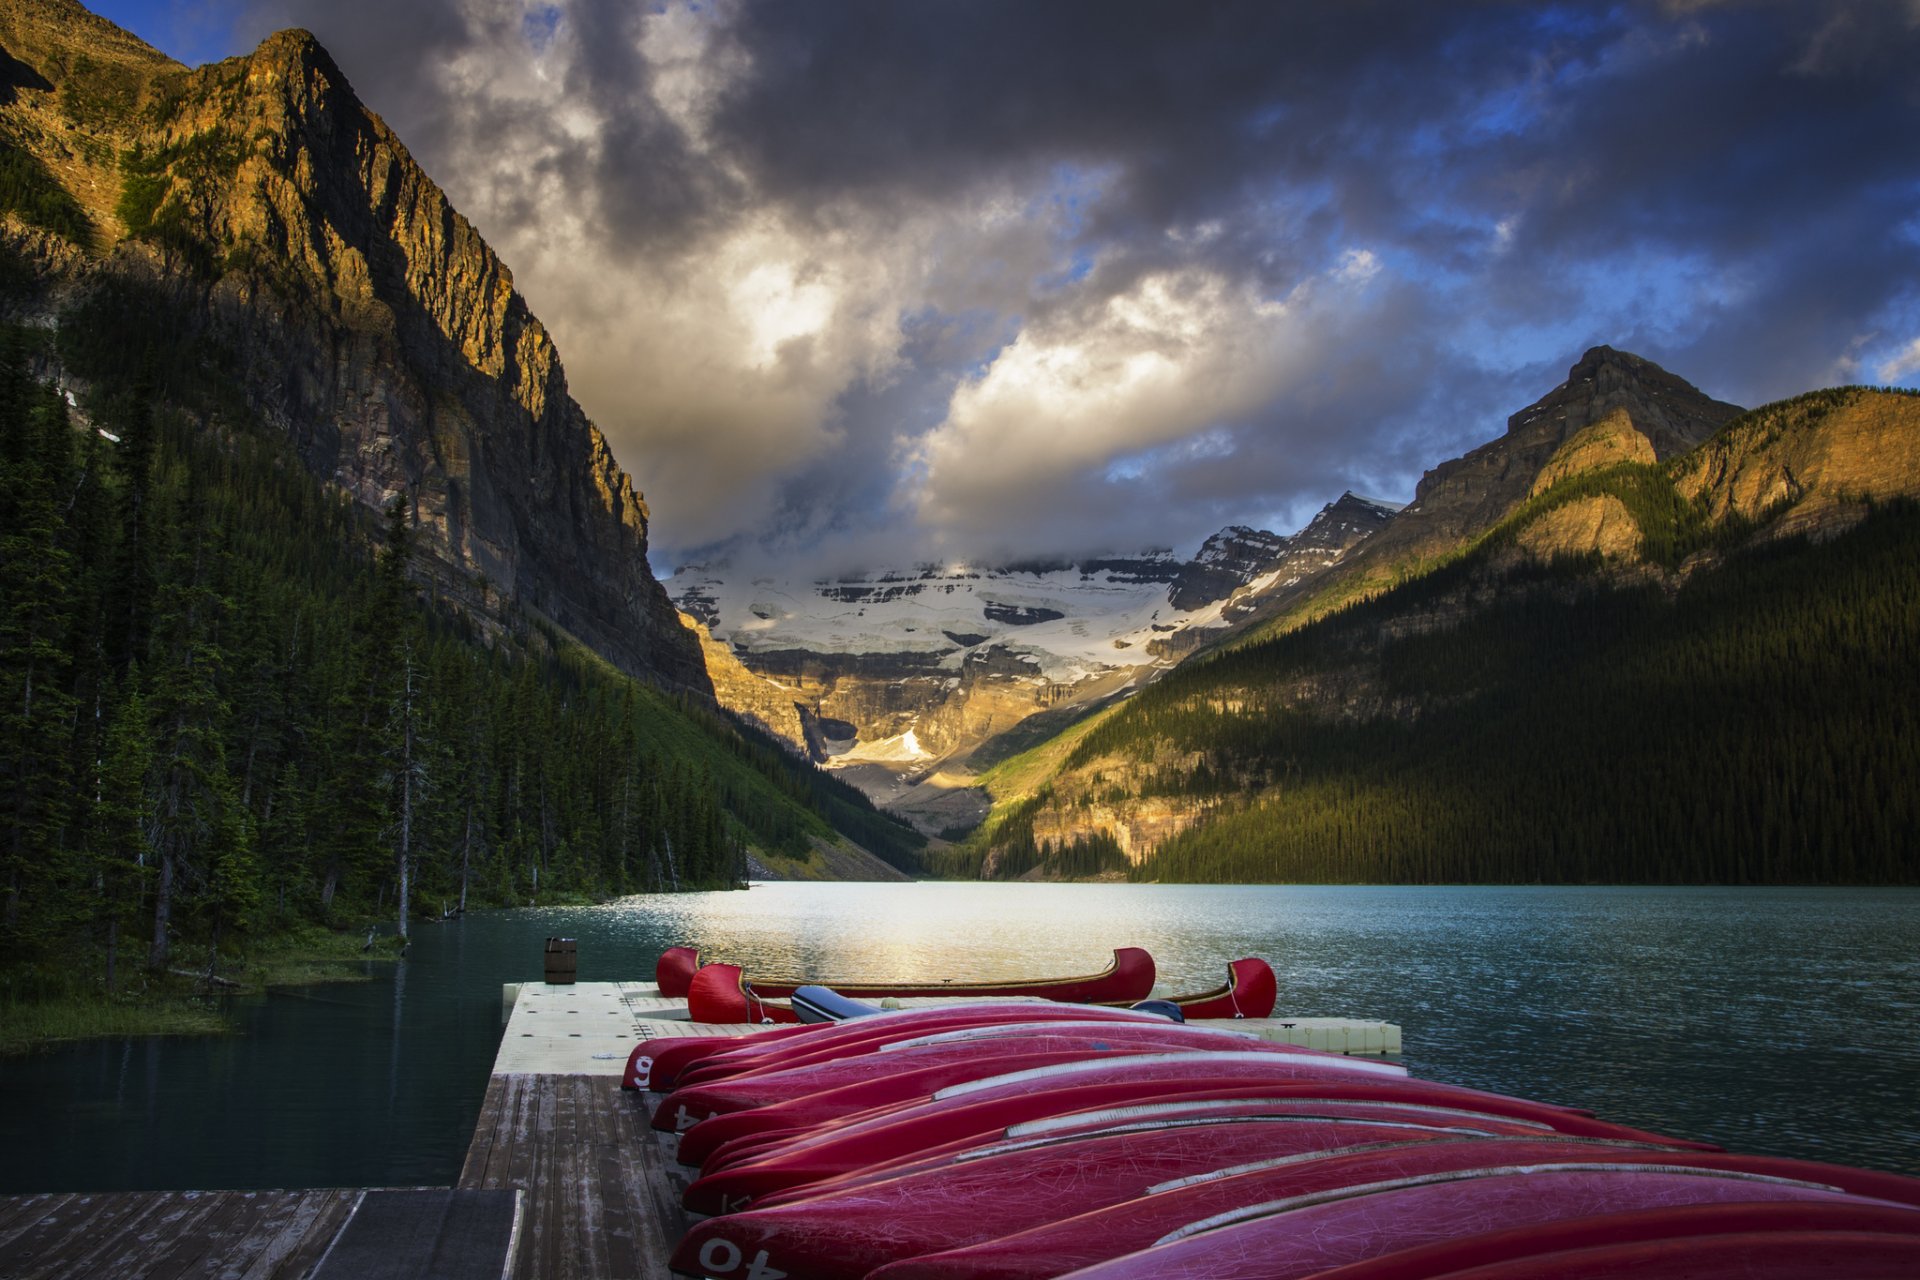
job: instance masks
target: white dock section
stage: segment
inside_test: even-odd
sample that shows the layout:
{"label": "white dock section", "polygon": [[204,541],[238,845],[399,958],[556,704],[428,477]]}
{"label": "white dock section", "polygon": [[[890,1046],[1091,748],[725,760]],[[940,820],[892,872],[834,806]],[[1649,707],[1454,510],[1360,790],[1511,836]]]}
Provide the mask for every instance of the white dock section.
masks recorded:
{"label": "white dock section", "polygon": [[[506,985],[502,994],[507,1023],[493,1071],[494,1075],[620,1075],[634,1045],[644,1040],[695,1035],[738,1035],[768,1029],[756,1024],[700,1024],[689,1021],[685,1001],[660,997],[656,984],[588,982],[560,985],[530,982]],[[1197,1021],[1193,1024],[1249,1032],[1269,1041],[1352,1055],[1394,1055],[1402,1052],[1400,1027],[1390,1023],[1342,1018],[1276,1018]],[[906,1008],[943,1004],[946,998],[928,997],[886,1002]]]}

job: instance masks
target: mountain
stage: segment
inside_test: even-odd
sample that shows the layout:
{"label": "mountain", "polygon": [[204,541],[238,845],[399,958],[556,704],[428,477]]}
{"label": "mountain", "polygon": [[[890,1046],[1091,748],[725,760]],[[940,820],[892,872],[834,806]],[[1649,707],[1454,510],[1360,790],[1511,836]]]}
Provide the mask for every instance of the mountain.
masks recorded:
{"label": "mountain", "polygon": [[667,586],[691,622],[702,630],[717,693],[724,706],[818,760],[824,760],[890,801],[901,799],[899,781],[963,759],[1043,713],[1062,719],[1133,691],[1241,616],[1243,599],[1262,588],[1301,583],[1326,570],[1391,519],[1392,505],[1346,494],[1293,537],[1236,526],[1210,537],[1193,560],[1182,562],[1168,552],[1001,565],[949,564],[877,569],[825,579],[734,572],[725,566],[687,566]]}
{"label": "mountain", "polygon": [[[1644,358],[1603,345],[1587,350],[1571,368],[1565,381],[1534,403],[1510,416],[1504,434],[1425,473],[1412,502],[1396,513],[1390,525],[1331,572],[1299,583],[1284,583],[1247,600],[1230,637],[1273,634],[1347,602],[1381,590],[1492,527],[1530,493],[1548,467],[1574,440],[1614,439],[1635,458],[1666,459],[1700,444],[1741,411],[1741,407],[1712,399],[1687,382]],[[1583,465],[1597,457],[1576,449],[1562,458],[1563,465]]]}
{"label": "mountain", "polygon": [[1161,656],[1180,657],[1230,636],[1270,611],[1274,600],[1294,597],[1327,578],[1367,541],[1391,526],[1404,509],[1398,505],[1348,492],[1321,510],[1307,526],[1290,538],[1232,528],[1209,539],[1173,589],[1172,601],[1228,595],[1218,623],[1189,626],[1176,634],[1156,639],[1153,650]]}
{"label": "mountain", "polygon": [[[1855,387],[1817,392],[1734,416],[1637,359],[1601,348],[1585,356],[1567,385],[1514,418],[1508,436],[1430,473],[1417,501],[1281,616],[1165,676],[1137,697],[984,774],[996,805],[948,870],[996,876],[1119,874],[1149,880],[1920,882],[1920,795],[1910,765],[1920,752],[1920,434],[1920,395]],[[1717,417],[1720,429],[1687,447]]]}
{"label": "mountain", "polygon": [[744,876],[902,878],[927,842],[844,784],[720,713],[699,645],[648,571],[645,506],[567,390],[554,348],[500,263],[304,33],[275,35],[252,55],[190,72],[64,0],[0,0],[0,985],[30,1000],[139,989],[244,963],[253,945],[320,925],[361,930],[465,909],[738,885]]}
{"label": "mountain", "polygon": [[[305,31],[270,36],[253,54],[189,71],[68,0],[7,0],[0,8],[0,126],[14,215],[6,241],[41,287],[14,315],[40,327],[82,306],[104,325],[164,314],[179,354],[198,344],[197,370],[178,359],[150,373],[163,386],[216,371],[248,410],[283,431],[311,472],[374,510],[403,499],[415,524],[419,571],[478,616],[498,618],[504,601],[555,623],[625,670],[673,690],[710,693],[697,639],[683,625],[647,566],[647,506],[573,398],[551,339],[515,289],[511,273]],[[85,390],[88,371],[70,366],[48,372],[63,385]]]}

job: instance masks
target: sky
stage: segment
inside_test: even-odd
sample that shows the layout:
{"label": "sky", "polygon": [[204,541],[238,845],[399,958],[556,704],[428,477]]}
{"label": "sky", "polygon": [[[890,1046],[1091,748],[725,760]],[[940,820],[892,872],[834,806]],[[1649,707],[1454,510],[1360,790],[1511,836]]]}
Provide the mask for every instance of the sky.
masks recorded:
{"label": "sky", "polygon": [[698,560],[789,561],[822,572],[917,561],[1194,547],[1230,522],[1291,532],[1345,490],[1407,502],[1424,470],[1502,432],[1506,417],[1556,386],[1584,349],[1603,342],[1653,359],[1716,397],[1748,406],[1837,382],[1920,383],[1920,0],[1666,0],[1542,3],[1033,0],[103,0],[92,7],[190,64],[245,52],[274,29],[306,26],[500,254],[559,346],[572,390],[648,497],[655,571]]}

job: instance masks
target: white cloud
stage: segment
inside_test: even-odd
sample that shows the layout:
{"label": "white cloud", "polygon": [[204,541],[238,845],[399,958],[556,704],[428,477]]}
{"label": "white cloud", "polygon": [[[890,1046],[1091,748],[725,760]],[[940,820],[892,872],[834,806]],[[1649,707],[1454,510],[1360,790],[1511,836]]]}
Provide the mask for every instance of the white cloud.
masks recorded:
{"label": "white cloud", "polygon": [[1877,371],[1879,381],[1889,384],[1897,383],[1911,378],[1920,371],[1920,338],[1919,336],[1881,364]]}
{"label": "white cloud", "polygon": [[1095,472],[1135,479],[1125,459],[1148,451],[1172,449],[1170,456],[1220,458],[1233,452],[1224,424],[1246,423],[1298,384],[1310,380],[1332,335],[1363,301],[1364,287],[1381,269],[1374,254],[1356,249],[1341,256],[1327,273],[1303,282],[1281,301],[1263,296],[1252,283],[1202,268],[1155,272],[1083,314],[1073,311],[1023,330],[982,375],[955,389],[944,421],[920,444],[914,505],[923,525],[966,539],[1007,535],[1025,524],[1048,527],[1053,496]]}

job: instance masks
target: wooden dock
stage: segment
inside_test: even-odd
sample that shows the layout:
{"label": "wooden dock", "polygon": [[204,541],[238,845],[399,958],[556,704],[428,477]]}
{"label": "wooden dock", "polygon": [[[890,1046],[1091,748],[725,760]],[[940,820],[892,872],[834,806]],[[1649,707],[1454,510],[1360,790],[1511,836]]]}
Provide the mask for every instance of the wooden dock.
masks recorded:
{"label": "wooden dock", "polygon": [[463,1188],[522,1189],[528,1198],[512,1275],[530,1280],[598,1280],[602,1277],[663,1278],[669,1275],[664,1262],[689,1223],[678,1202],[688,1180],[685,1170],[673,1161],[663,1139],[650,1129],[641,1095],[621,1091],[615,1075],[493,1075],[459,1184]]}
{"label": "wooden dock", "polygon": [[[15,1280],[120,1277],[166,1280],[316,1280],[502,1276],[504,1280],[666,1280],[666,1259],[689,1223],[679,1201],[691,1173],[672,1158],[669,1137],[650,1130],[646,1095],[620,1091],[618,1078],[634,1045],[656,1037],[753,1032],[754,1026],[711,1027],[687,1022],[684,1001],[664,1000],[652,984],[637,983],[511,984],[502,995],[506,1026],[457,1187],[401,1190],[178,1191],[0,1197],[0,1279]],[[1353,1054],[1399,1053],[1400,1029],[1390,1024],[1339,1019],[1273,1018],[1219,1023],[1270,1040]]]}

